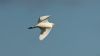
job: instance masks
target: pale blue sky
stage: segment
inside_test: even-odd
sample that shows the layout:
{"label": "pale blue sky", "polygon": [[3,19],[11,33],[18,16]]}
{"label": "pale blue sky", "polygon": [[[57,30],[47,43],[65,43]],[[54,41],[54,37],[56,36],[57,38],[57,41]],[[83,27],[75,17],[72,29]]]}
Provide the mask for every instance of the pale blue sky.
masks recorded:
{"label": "pale blue sky", "polygon": [[[8,0],[0,0],[0,56],[100,56],[100,1],[98,0]],[[38,19],[40,15],[50,15],[52,16],[50,21],[54,22],[56,25],[55,27],[44,41],[42,42],[39,41],[38,38],[40,30],[38,29],[30,30],[26,29],[31,26],[36,24]]]}

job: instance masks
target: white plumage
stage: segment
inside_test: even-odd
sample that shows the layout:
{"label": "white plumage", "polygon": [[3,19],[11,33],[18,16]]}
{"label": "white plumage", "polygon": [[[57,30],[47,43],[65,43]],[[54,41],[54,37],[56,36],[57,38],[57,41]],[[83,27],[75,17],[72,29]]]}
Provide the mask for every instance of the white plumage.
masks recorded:
{"label": "white plumage", "polygon": [[34,26],[36,27],[31,27],[27,28],[30,29],[37,28],[37,27],[40,28],[41,32],[39,38],[39,40],[44,40],[50,32],[52,29],[54,25],[54,23],[50,23],[48,20],[50,16],[48,15],[44,16],[41,16],[38,21],[37,25]]}

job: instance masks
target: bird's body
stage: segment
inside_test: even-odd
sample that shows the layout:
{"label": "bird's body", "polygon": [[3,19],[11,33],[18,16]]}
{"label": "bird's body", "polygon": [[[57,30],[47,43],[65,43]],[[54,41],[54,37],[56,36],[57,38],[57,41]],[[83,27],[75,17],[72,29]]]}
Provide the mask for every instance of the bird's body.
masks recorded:
{"label": "bird's body", "polygon": [[38,23],[36,23],[38,24],[33,27],[29,27],[28,29],[38,28],[36,27],[40,28],[41,32],[39,38],[39,40],[44,40],[47,36],[53,27],[54,25],[54,23],[50,23],[48,20],[48,18],[51,16],[41,16],[39,19]]}
{"label": "bird's body", "polygon": [[47,23],[42,22],[36,25],[37,26],[43,28],[52,28],[54,24],[53,23],[45,22]]}

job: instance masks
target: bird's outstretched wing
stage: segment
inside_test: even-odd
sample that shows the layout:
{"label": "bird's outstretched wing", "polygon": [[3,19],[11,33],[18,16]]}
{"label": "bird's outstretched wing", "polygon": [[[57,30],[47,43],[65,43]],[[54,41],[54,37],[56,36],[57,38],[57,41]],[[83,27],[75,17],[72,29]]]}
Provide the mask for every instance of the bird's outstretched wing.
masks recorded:
{"label": "bird's outstretched wing", "polygon": [[48,22],[48,18],[51,16],[48,15],[46,16],[41,16],[38,21],[38,23],[43,22]]}
{"label": "bird's outstretched wing", "polygon": [[39,35],[39,40],[44,40],[50,32],[52,28],[40,28],[41,30],[40,37]]}

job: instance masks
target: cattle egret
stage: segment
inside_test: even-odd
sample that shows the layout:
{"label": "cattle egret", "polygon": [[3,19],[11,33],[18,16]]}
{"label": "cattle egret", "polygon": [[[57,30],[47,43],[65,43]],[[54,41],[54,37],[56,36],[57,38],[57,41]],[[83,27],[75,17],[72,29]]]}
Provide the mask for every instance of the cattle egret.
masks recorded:
{"label": "cattle egret", "polygon": [[38,28],[40,28],[41,32],[39,38],[39,40],[44,40],[50,32],[54,26],[54,23],[49,22],[48,20],[50,16],[51,15],[47,15],[45,16],[41,16],[38,21],[38,22],[35,26],[27,28],[29,29]]}

